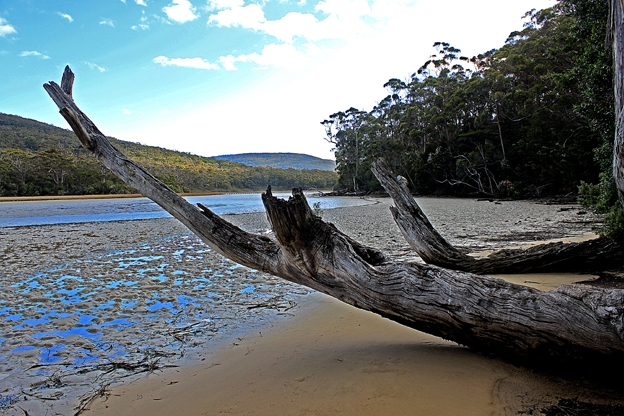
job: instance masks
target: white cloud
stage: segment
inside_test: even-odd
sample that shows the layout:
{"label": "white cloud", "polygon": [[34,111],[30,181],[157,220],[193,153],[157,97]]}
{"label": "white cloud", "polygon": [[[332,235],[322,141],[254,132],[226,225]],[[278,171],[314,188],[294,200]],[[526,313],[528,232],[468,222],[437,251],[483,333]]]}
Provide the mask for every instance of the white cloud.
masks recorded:
{"label": "white cloud", "polygon": [[124,115],[129,115],[133,113],[129,110],[130,109],[125,108],[122,111]]}
{"label": "white cloud", "polygon": [[228,71],[232,71],[237,70],[236,64],[237,60],[237,58],[232,55],[228,55],[226,56],[222,56],[219,58],[220,62],[224,69]]}
{"label": "white cloud", "polygon": [[17,31],[13,26],[9,24],[7,20],[1,17],[0,18],[0,37],[4,37],[11,34],[17,33]]}
{"label": "white cloud", "polygon": [[[478,18],[491,23],[475,27],[466,16],[475,16],[476,12],[470,3],[463,0],[320,0],[314,9],[325,17],[319,19],[313,13],[290,12],[278,19],[268,21],[261,4],[244,4],[243,0],[209,0],[208,6],[213,12],[208,19],[208,24],[223,27],[240,27],[272,36],[284,44],[273,43],[264,46],[262,51],[244,55],[226,55],[219,58],[222,67],[227,70],[236,70],[239,63],[254,63],[260,67],[299,68],[305,65],[321,66],[326,65],[348,67],[370,65],[378,72],[389,72],[383,66],[370,61],[368,57],[375,55],[381,57],[375,62],[389,61],[412,66],[412,73],[431,51],[431,44],[436,41],[447,41],[462,49],[462,43],[470,44],[478,41],[500,46],[509,31],[493,40],[492,33],[496,26],[511,27],[508,16],[505,20],[497,17],[499,13],[510,15],[510,9],[524,10],[536,0],[519,0],[519,4],[508,4],[502,5],[494,0],[481,0],[488,8],[490,15]],[[432,16],[439,16],[440,1],[444,3],[445,8],[454,12],[445,15],[444,29]],[[419,59],[412,53],[405,53],[405,43],[407,39],[425,53]],[[524,13],[518,11],[515,28],[521,27],[519,17]],[[464,51],[474,55],[484,50]],[[407,77],[406,72],[392,75]]]}
{"label": "white cloud", "polygon": [[24,51],[19,54],[20,57],[27,57],[31,56],[38,57],[45,60],[48,59],[50,59],[50,57],[37,51]]}
{"label": "white cloud", "polygon": [[57,12],[57,16],[58,15],[63,18],[68,20],[70,23],[74,21],[74,19],[70,15],[65,13]]}
{"label": "white cloud", "polygon": [[101,67],[96,64],[89,62],[85,62],[86,65],[91,69],[97,70],[100,72],[105,72],[106,70],[105,68]]}
{"label": "white cloud", "polygon": [[324,37],[321,30],[318,19],[314,16],[310,14],[306,14],[295,12],[287,13],[282,19],[271,21],[267,21],[262,25],[261,29],[268,34],[273,36],[282,41],[291,43],[296,36],[311,39],[316,39]]}
{"label": "white cloud", "polygon": [[126,0],[121,0],[122,3],[126,4]]}
{"label": "white cloud", "polygon": [[179,23],[183,23],[194,20],[200,16],[195,14],[196,8],[191,4],[189,0],[173,0],[172,4],[163,8],[163,10],[171,20]]}
{"label": "white cloud", "polygon": [[[218,4],[214,0],[211,4],[211,8],[219,10],[208,18],[208,24],[212,24],[222,27],[240,27],[262,32],[272,36],[283,42],[292,43],[296,37],[310,41],[317,41],[329,39],[354,39],[372,33],[370,18],[372,11],[366,0],[328,0],[322,1],[316,6],[316,10],[329,15],[320,21],[311,13],[290,12],[278,20],[267,20],[260,4],[251,4],[243,6],[237,0],[229,1],[221,0]],[[369,22],[365,22],[364,18],[369,18]]]}
{"label": "white cloud", "polygon": [[247,29],[260,30],[262,26],[266,21],[262,7],[257,4],[250,4],[246,6],[237,6],[221,10],[217,13],[210,16],[208,23],[223,27],[227,27],[240,26]]}
{"label": "white cloud", "polygon": [[115,27],[114,22],[113,23],[112,19],[107,18],[103,18],[99,23],[101,25],[106,25],[111,27]]}
{"label": "white cloud", "polygon": [[159,64],[163,66],[174,66],[191,68],[209,70],[217,70],[221,68],[218,65],[205,61],[201,58],[198,57],[194,58],[170,58],[163,56],[159,56],[155,58],[154,57],[153,62]]}
{"label": "white cloud", "polygon": [[136,5],[145,6],[146,8],[147,4],[145,0],[135,0]]}

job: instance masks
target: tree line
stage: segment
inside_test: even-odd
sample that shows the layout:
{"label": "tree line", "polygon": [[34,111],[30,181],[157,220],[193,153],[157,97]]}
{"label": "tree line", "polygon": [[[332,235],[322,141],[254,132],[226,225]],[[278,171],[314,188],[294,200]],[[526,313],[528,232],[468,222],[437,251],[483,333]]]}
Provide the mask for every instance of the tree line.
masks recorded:
{"label": "tree line", "polygon": [[611,219],[624,226],[624,217],[618,203],[612,172],[614,125],[613,75],[611,50],[605,43],[609,6],[608,0],[560,0],[553,8],[527,12],[523,30],[511,33],[503,47],[471,57],[463,56],[460,49],[445,42],[435,42],[433,55],[407,80],[391,78],[384,86],[389,93],[370,112],[352,108],[332,114],[324,122],[328,141],[334,144],[340,188],[356,191],[371,191],[382,189],[369,168],[377,158],[384,158],[391,169],[405,178],[411,190],[419,194],[476,195],[495,197],[538,197],[552,195],[578,194],[580,186],[581,201],[611,215]]}
{"label": "tree line", "polygon": [[[564,1],[550,9],[529,12],[527,16],[530,20],[522,31],[512,33],[503,47],[470,58],[461,55],[461,50],[444,42],[434,43],[435,53],[407,80],[391,79],[384,85],[390,93],[368,112],[353,108],[333,114],[324,122],[328,138],[334,145],[341,186],[355,190],[379,189],[379,185],[370,172],[370,163],[381,156],[398,172],[407,179],[412,189],[423,194],[439,193],[444,194],[477,193],[488,195],[538,195],[574,192],[581,181],[591,181],[598,177],[599,167],[592,156],[594,149],[613,141],[613,111],[611,57],[604,45],[604,36],[608,12],[607,1]],[[580,2],[589,10],[578,11]]]}
{"label": "tree line", "polygon": [[[78,144],[70,131],[35,121],[0,113],[0,196],[74,195],[131,193],[136,192],[112,174]],[[112,139],[113,143],[131,158],[149,168],[153,174],[177,192],[246,191],[264,190],[269,183],[276,189],[287,189],[298,186],[308,189],[332,189],[338,177],[334,171],[283,169],[256,166],[252,167],[236,163]]]}

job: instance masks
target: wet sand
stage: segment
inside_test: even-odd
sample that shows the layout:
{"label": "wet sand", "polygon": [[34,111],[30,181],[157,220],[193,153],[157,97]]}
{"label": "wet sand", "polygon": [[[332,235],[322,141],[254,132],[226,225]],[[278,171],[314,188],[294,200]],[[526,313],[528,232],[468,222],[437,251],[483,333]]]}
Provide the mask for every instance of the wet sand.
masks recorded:
{"label": "wet sand", "polygon": [[250,334],[235,344],[228,344],[199,364],[151,376],[142,381],[113,391],[106,401],[98,401],[91,406],[93,415],[170,415],[174,414],[195,415],[230,414],[249,415],[345,414],[352,415],[397,415],[404,414],[443,415],[473,415],[498,414],[494,388],[498,381],[509,374],[508,366],[431,336],[415,331],[321,295],[313,295],[308,306],[289,321],[259,333]]}
{"label": "wet sand", "polygon": [[[88,406],[94,414],[325,414],[516,414],[520,410],[551,402],[559,397],[599,397],[565,381],[536,375],[359,310],[261,273],[237,266],[208,249],[173,219],[8,228],[0,229],[0,257],[4,292],[0,297],[0,327],[5,338],[0,346],[0,394],[16,399],[7,405],[7,414],[21,414],[18,405],[33,414],[48,412],[53,399],[52,409],[68,415],[80,399],[105,392],[109,400],[98,399]],[[550,206],[525,202],[496,203],[470,200],[426,199],[419,201],[435,226],[453,243],[473,252],[564,238],[588,238],[594,218],[573,206]],[[417,260],[401,236],[388,210],[389,199],[374,199],[366,206],[326,210],[322,216],[352,237],[400,259]],[[548,290],[562,282],[585,280],[588,276],[522,275],[515,281]],[[142,364],[147,352],[161,354],[149,357],[154,367],[139,368],[138,376],[106,378],[111,363]],[[242,214],[227,218],[250,232],[266,233],[269,227],[264,214]],[[27,403],[19,389],[29,394]],[[249,305],[266,305],[250,310]]]}
{"label": "wet sand", "polygon": [[223,346],[200,362],[158,374],[153,374],[138,382],[114,390],[104,399],[95,400],[88,415],[213,415],[224,414],[247,415],[489,415],[516,415],[529,409],[537,410],[557,402],[560,397],[570,397],[604,403],[611,403],[609,396],[569,381],[535,373],[405,327],[368,312],[362,311],[320,294],[314,294],[295,318],[258,332],[246,334],[243,338]]}

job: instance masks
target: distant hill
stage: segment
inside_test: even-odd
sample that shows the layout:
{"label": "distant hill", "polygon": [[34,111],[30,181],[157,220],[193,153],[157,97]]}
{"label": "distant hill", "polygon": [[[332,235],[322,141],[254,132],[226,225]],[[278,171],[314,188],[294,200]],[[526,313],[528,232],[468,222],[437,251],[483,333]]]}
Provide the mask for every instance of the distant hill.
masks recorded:
{"label": "distant hill", "polygon": [[305,154],[293,153],[243,153],[239,154],[235,154],[216,156],[215,159],[220,160],[226,160],[239,163],[250,166],[261,166],[285,169],[291,168],[301,170],[317,169],[327,171],[334,171],[336,166],[334,160],[323,159]]}
{"label": "distant hill", "polygon": [[[130,193],[134,190],[127,186],[101,165],[92,155],[82,148],[72,131],[31,119],[0,113],[0,196],[65,195]],[[244,191],[263,191],[269,183],[276,189],[288,189],[299,186],[305,189],[331,189],[339,176],[334,172],[317,169],[311,170],[283,169],[259,166],[249,166],[239,163],[164,149],[110,138],[111,142],[129,157],[147,168],[150,172],[177,192]]]}

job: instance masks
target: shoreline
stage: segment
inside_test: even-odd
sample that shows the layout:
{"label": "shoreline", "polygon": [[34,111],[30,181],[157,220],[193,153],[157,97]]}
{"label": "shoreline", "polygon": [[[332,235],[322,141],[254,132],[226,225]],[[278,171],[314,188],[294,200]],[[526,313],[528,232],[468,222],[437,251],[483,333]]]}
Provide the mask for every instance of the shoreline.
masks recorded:
{"label": "shoreline", "polygon": [[[538,198],[511,199],[507,198],[484,198],[471,195],[458,196],[452,195],[413,195],[414,198],[433,199],[450,199],[473,200],[480,202],[523,202],[544,203],[556,205],[576,205],[577,201],[572,201],[567,197],[557,196]],[[142,198],[148,198],[139,193],[133,193],[131,194],[100,194],[78,195],[59,195],[37,196],[0,196],[0,202],[15,202],[38,201],[63,200],[82,200],[105,199]],[[366,198],[377,199],[390,199],[389,195],[385,194],[356,195],[344,194],[329,195],[334,191],[312,189],[305,192],[324,197]],[[183,197],[240,194],[260,194],[266,191],[265,189],[259,189],[257,190],[227,191],[214,191],[198,192],[176,193]],[[291,189],[272,188],[272,192],[290,192]]]}
{"label": "shoreline", "polygon": [[[0,197],[0,202],[22,202],[33,201],[74,200],[86,200],[109,199],[138,198],[146,198],[141,194],[135,193],[137,194],[104,194],[82,195],[67,195],[45,196],[30,196]],[[220,195],[227,194],[224,192],[198,192],[196,193],[180,193],[179,195],[184,197],[189,196],[203,196]]]}
{"label": "shoreline", "polygon": [[[139,193],[133,193],[131,194],[100,194],[78,195],[60,195],[38,196],[8,196],[0,197],[0,203],[6,202],[48,201],[59,200],[83,200],[112,199],[135,198],[148,198]],[[266,189],[259,189],[257,190],[225,191],[188,192],[186,193],[176,193],[180,196],[184,197],[201,196],[224,195],[249,194],[260,194],[266,191]],[[291,189],[274,188],[272,192],[290,192]],[[305,191],[311,193],[325,192],[323,191],[315,190]]]}

